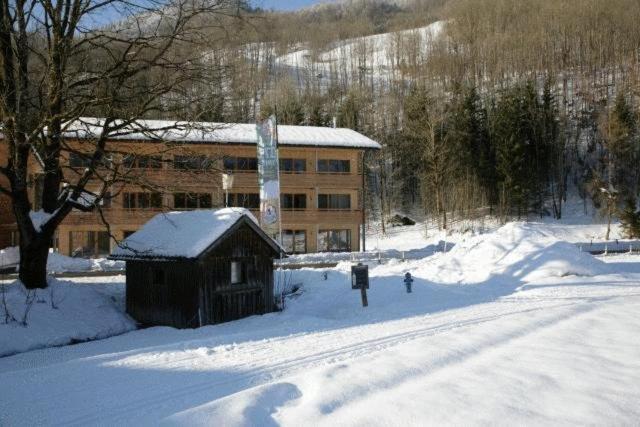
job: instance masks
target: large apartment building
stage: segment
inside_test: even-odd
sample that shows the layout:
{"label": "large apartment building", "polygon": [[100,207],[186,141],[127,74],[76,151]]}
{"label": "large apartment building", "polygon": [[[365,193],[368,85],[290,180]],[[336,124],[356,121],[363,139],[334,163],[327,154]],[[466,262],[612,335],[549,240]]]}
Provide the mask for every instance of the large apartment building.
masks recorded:
{"label": "large apartment building", "polygon": [[[108,234],[120,239],[135,231],[158,212],[172,210],[206,209],[225,206],[239,206],[249,208],[258,216],[259,204],[255,124],[222,124],[204,123],[175,130],[160,131],[168,127],[165,121],[144,121],[143,129],[159,129],[154,132],[126,132],[108,142],[110,156],[104,162],[118,162],[126,171],[128,183],[115,185],[102,203],[101,213],[75,210],[60,225],[54,245],[64,255],[91,257],[108,255],[115,243]],[[283,244],[289,253],[359,250],[363,217],[363,158],[365,150],[380,149],[378,143],[350,129],[295,126],[278,126]],[[64,155],[65,175],[70,183],[86,165],[87,159],[82,156],[83,149],[99,130],[90,119],[67,131],[67,138],[77,152]],[[4,213],[10,207],[5,199],[0,199],[0,242],[4,245],[16,244],[16,229],[11,216]],[[222,173],[233,174],[233,187],[226,192],[222,189]],[[86,188],[99,193],[101,181],[96,180]],[[37,192],[37,171],[32,179]]]}

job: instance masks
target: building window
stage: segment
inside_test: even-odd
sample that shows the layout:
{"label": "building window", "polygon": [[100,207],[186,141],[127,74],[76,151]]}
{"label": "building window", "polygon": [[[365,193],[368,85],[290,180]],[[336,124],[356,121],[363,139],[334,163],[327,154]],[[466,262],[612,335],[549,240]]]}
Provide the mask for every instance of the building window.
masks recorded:
{"label": "building window", "polygon": [[349,194],[318,194],[318,209],[325,209],[346,210],[351,209],[351,198]]}
{"label": "building window", "polygon": [[145,209],[154,208],[154,209],[162,207],[162,197],[161,193],[153,192],[155,193],[143,192],[137,193],[123,193],[123,207],[127,209]]}
{"label": "building window", "polygon": [[75,168],[85,168],[90,166],[91,161],[90,156],[78,153],[71,152],[69,156],[69,163],[70,167]]}
{"label": "building window", "polygon": [[102,198],[99,203],[102,209],[111,208],[111,205],[112,197],[110,192],[105,192]]}
{"label": "building window", "polygon": [[230,193],[228,203],[230,207],[241,207],[249,209],[260,209],[260,198],[258,193]]}
{"label": "building window", "polygon": [[162,169],[162,157],[160,156],[140,155],[140,156],[133,154],[129,154],[124,156],[123,161],[123,166],[130,169]]}
{"label": "building window", "polygon": [[301,210],[306,209],[306,194],[281,194],[281,209],[297,210]]}
{"label": "building window", "polygon": [[282,235],[282,243],[286,252],[295,254],[302,253],[306,253],[306,230],[283,230]]}
{"label": "building window", "polygon": [[70,251],[69,255],[73,257],[100,257],[108,255],[110,252],[110,241],[109,234],[105,231],[71,231],[69,234],[69,245]]}
{"label": "building window", "polygon": [[208,209],[212,208],[212,197],[210,193],[174,193],[174,208],[179,209]]}
{"label": "building window", "polygon": [[338,252],[351,251],[351,231],[347,229],[343,230],[321,230],[318,234],[318,251],[323,252]]}
{"label": "building window", "polygon": [[[87,168],[91,166],[91,160],[94,153],[85,153],[69,152],[69,166],[73,168]],[[111,157],[102,153],[98,155],[98,161],[97,166],[111,167],[112,161]]]}
{"label": "building window", "polygon": [[297,174],[306,172],[306,163],[305,159],[298,159],[287,158],[283,159],[280,159],[279,163],[280,167],[280,172]]}
{"label": "building window", "polygon": [[258,165],[257,158],[253,157],[224,157],[224,169],[228,171],[234,171],[238,172],[247,171],[257,171]]}
{"label": "building window", "polygon": [[317,171],[321,173],[350,173],[350,160],[323,159],[319,159],[317,162]]}
{"label": "building window", "polygon": [[212,167],[212,161],[206,156],[189,156],[175,155],[173,164],[175,169],[184,170],[206,170]]}
{"label": "building window", "polygon": [[230,270],[231,272],[231,284],[233,285],[240,284],[244,284],[246,281],[246,271],[245,264],[240,261],[232,261]]}

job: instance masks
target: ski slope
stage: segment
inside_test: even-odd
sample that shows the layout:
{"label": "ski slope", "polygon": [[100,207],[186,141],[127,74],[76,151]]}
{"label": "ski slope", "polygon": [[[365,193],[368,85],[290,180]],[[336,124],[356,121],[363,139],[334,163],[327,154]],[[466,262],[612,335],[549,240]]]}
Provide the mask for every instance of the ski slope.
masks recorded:
{"label": "ski slope", "polygon": [[[306,269],[293,272],[290,281],[302,283],[302,290],[288,301],[286,311],[193,330],[150,328],[99,341],[58,348],[34,351],[0,359],[0,382],[5,385],[0,402],[0,425],[304,425],[547,424],[635,424],[640,417],[640,340],[636,337],[640,327],[640,257],[626,256],[595,258],[562,241],[537,224],[510,224],[491,233],[466,239],[450,251],[421,260],[370,265],[369,308],[360,307],[359,292],[350,290],[348,262],[329,270]],[[415,276],[414,292],[407,295],[400,279],[406,270]]]}

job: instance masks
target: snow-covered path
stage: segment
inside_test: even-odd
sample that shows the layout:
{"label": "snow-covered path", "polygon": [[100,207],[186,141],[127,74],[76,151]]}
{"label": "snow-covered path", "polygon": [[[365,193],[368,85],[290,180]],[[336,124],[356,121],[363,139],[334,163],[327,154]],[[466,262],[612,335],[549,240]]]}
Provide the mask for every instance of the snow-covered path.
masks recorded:
{"label": "snow-covered path", "polygon": [[[516,229],[513,239],[479,240],[457,246],[455,250],[431,261],[372,267],[369,308],[360,308],[357,293],[348,288],[346,268],[332,270],[326,283],[318,270],[299,271],[297,278],[304,282],[306,291],[283,312],[195,330],[178,331],[168,328],[150,328],[103,340],[71,346],[34,351],[0,359],[0,425],[373,425],[478,424],[601,424],[634,425],[640,417],[640,286],[639,259],[609,259],[607,266],[582,254],[560,254],[564,246],[536,237],[524,239]],[[397,282],[401,271],[410,268],[417,273],[414,294],[406,294]],[[460,262],[459,271],[448,270]],[[482,262],[489,269],[483,277]]]}

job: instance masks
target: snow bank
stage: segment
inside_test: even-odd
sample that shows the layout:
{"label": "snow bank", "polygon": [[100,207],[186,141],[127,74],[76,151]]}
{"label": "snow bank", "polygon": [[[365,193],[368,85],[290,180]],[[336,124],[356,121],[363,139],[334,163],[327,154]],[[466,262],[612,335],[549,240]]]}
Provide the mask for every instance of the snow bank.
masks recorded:
{"label": "snow bank", "polygon": [[[284,273],[286,282],[302,285],[302,295],[289,302],[286,313],[294,316],[306,316],[350,322],[354,321],[408,317],[414,314],[444,310],[493,300],[516,293],[521,286],[531,282],[555,282],[566,276],[592,276],[611,273],[611,267],[589,254],[581,251],[573,244],[560,241],[536,224],[510,223],[493,232],[460,240],[448,253],[439,252],[419,260],[400,261],[396,260],[381,264],[374,261],[368,263],[370,279],[369,305],[376,308],[365,313],[358,311],[360,294],[350,289],[350,270],[352,263],[348,261],[341,262],[333,269],[302,269]],[[412,296],[408,299],[404,289],[403,276],[409,271],[415,279]]]}
{"label": "snow bank", "polygon": [[47,268],[48,272],[52,273],[71,272],[108,271],[124,270],[125,266],[125,261],[119,261],[109,260],[105,258],[97,258],[93,259],[69,257],[55,252],[51,252],[48,257]]}
{"label": "snow bank", "polygon": [[529,281],[549,277],[560,277],[572,275],[581,276],[592,276],[609,272],[607,265],[589,254],[582,252],[575,245],[559,240],[550,233],[535,224],[516,222],[505,225],[492,233],[472,237],[456,244],[450,252],[437,258],[435,262],[418,266],[419,274],[444,283],[474,283],[485,282],[494,277],[510,280]]}
{"label": "snow bank", "polygon": [[[56,252],[50,251],[47,263],[47,271],[50,273],[75,272],[104,271],[115,271],[124,270],[125,266],[125,261],[119,261],[109,260],[105,258],[99,258],[91,259],[70,257]],[[0,250],[0,267],[16,266],[20,261],[19,248],[17,247],[10,247]]]}
{"label": "snow bank", "polygon": [[26,308],[27,291],[19,281],[5,286],[6,297],[8,311],[16,320],[5,323],[5,309],[0,300],[0,357],[40,348],[70,344],[76,342],[100,339],[119,334],[135,329],[135,323],[117,307],[113,299],[87,285],[81,285],[50,278],[48,289],[35,291],[35,296],[27,317],[27,326],[21,326]]}

